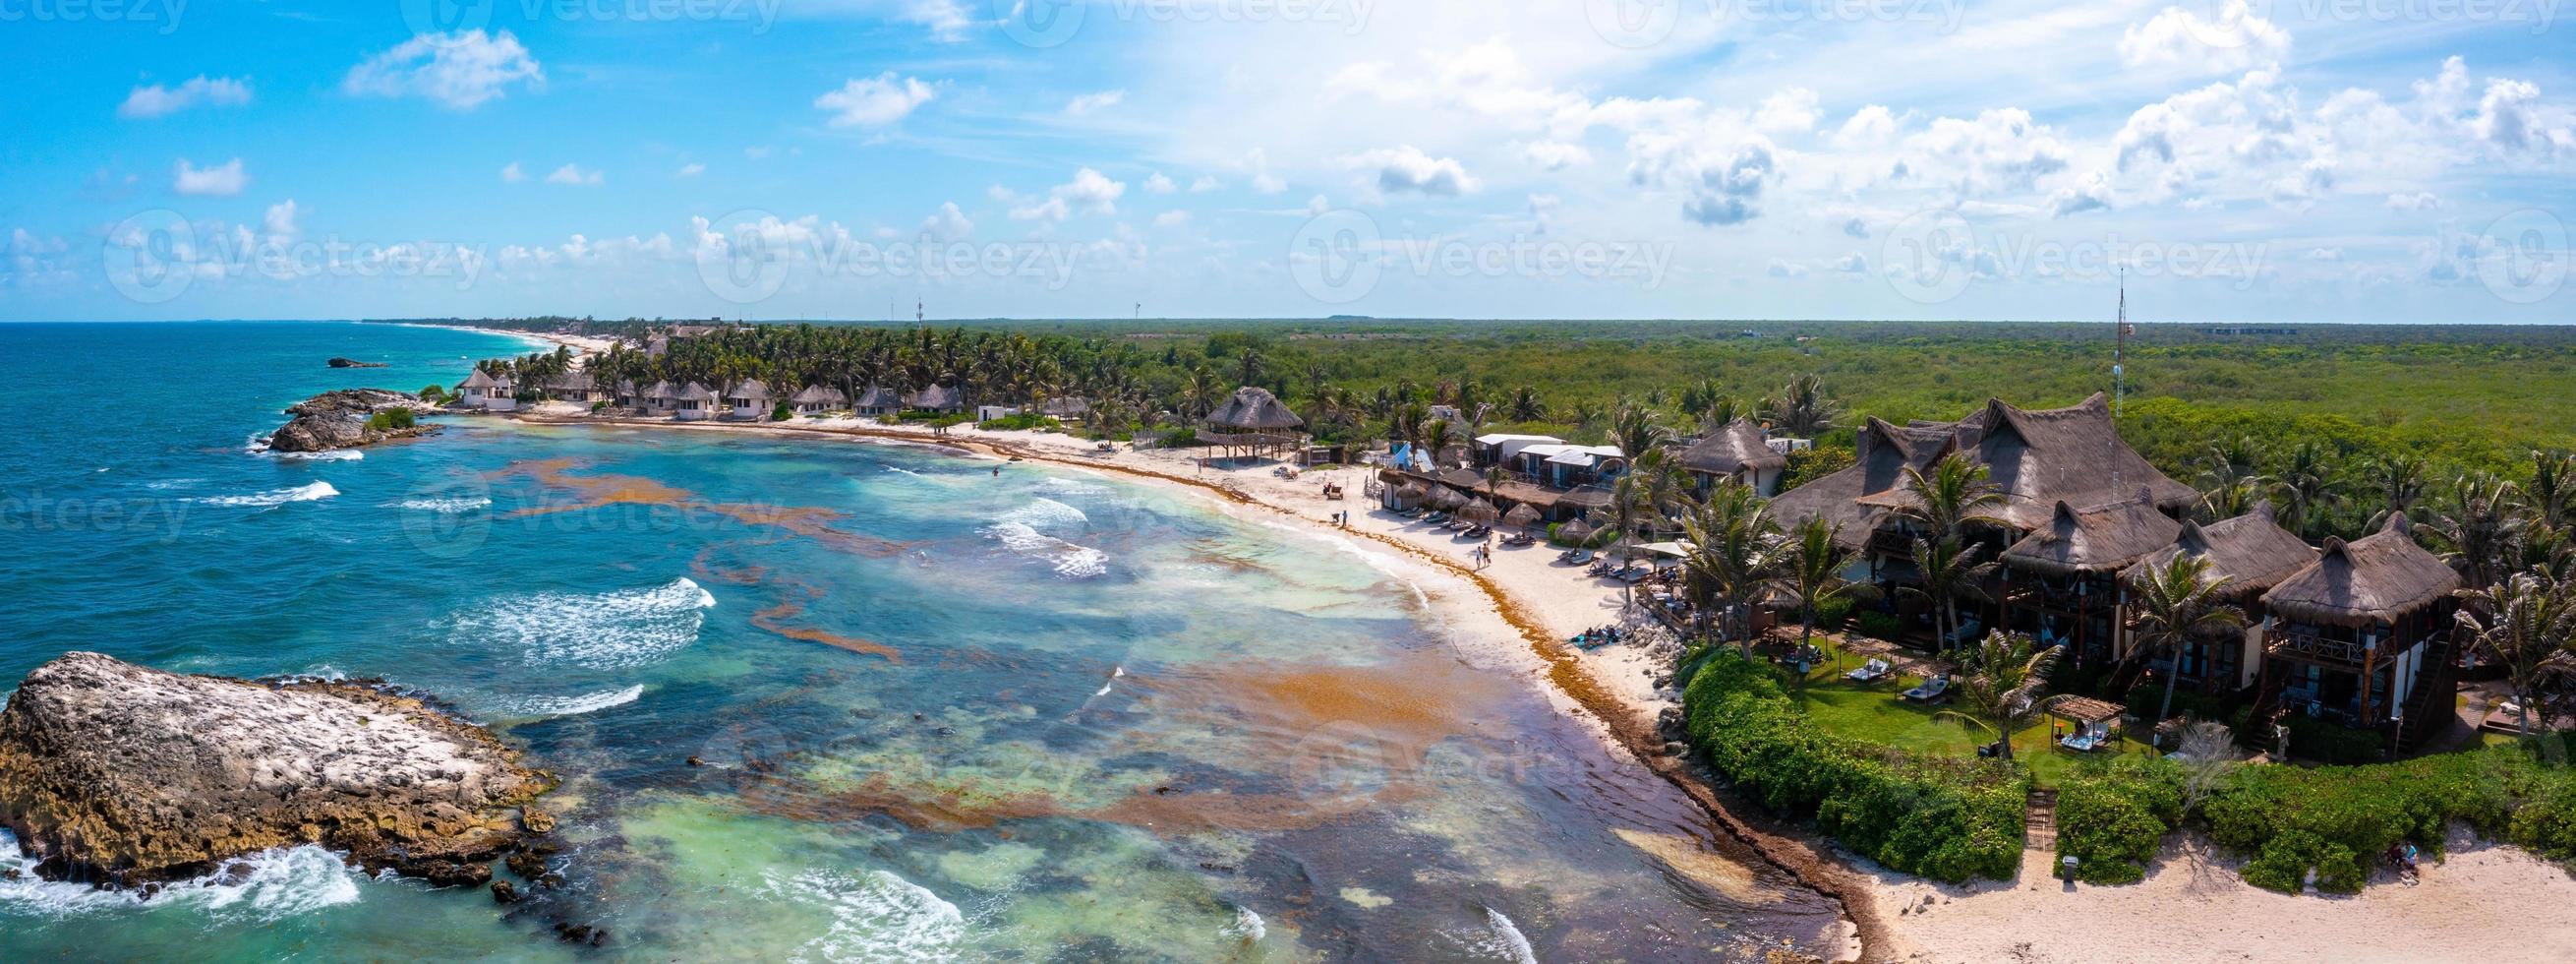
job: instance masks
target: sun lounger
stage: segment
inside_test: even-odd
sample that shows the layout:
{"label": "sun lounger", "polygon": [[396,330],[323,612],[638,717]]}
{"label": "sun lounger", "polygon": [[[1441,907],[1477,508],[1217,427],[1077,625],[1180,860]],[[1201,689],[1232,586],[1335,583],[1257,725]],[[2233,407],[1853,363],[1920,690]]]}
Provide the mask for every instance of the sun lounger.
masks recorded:
{"label": "sun lounger", "polygon": [[2092,752],[2101,746],[2101,736],[2088,732],[2071,734],[2059,739],[2059,746],[2079,752]]}
{"label": "sun lounger", "polygon": [[1949,677],[1943,676],[1935,678],[1904,692],[1901,697],[1908,701],[1930,703],[1938,701],[1946,697],[1950,683]]}
{"label": "sun lounger", "polygon": [[1892,672],[1892,666],[1882,659],[1872,658],[1862,666],[1845,674],[1845,678],[1852,681],[1865,683],[1873,682],[1886,676]]}

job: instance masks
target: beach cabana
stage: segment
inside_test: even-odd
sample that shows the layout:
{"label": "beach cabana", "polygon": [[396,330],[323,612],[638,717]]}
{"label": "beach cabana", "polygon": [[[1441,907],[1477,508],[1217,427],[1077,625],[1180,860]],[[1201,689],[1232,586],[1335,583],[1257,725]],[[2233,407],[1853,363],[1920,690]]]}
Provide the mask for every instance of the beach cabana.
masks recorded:
{"label": "beach cabana", "polygon": [[672,410],[675,419],[682,421],[704,420],[711,416],[719,401],[715,394],[697,382],[691,382],[671,394]]}
{"label": "beach cabana", "polygon": [[1555,530],[1555,540],[1566,545],[1584,545],[1596,534],[1595,528],[1583,520],[1575,519],[1562,524]]}
{"label": "beach cabana", "polygon": [[756,379],[746,379],[724,394],[723,402],[729,417],[740,419],[761,419],[773,413],[773,400],[771,390],[762,382]]}
{"label": "beach cabana", "polygon": [[545,395],[556,400],[585,404],[608,400],[608,394],[589,373],[582,371],[572,371],[553,380],[545,387]]}
{"label": "beach cabana", "polygon": [[1468,503],[1467,497],[1455,490],[1444,486],[1431,487],[1427,501],[1435,508],[1444,511],[1455,512],[1464,508]]}
{"label": "beach cabana", "polygon": [[1265,388],[1246,386],[1238,389],[1227,401],[1204,417],[1196,434],[1200,443],[1221,448],[1229,459],[1239,456],[1258,458],[1272,452],[1293,451],[1304,444],[1303,420]]}
{"label": "beach cabana", "polygon": [[2452,716],[2453,683],[2447,641],[2458,603],[2453,594],[2463,581],[2444,560],[2416,544],[2408,518],[2397,514],[2379,532],[2348,542],[2330,536],[2316,559],[2263,594],[2260,601],[2268,613],[2263,690],[2279,692],[2277,704],[2258,704],[2257,712],[2273,708],[2383,732],[2400,752],[2411,750]]}
{"label": "beach cabana", "polygon": [[1542,513],[1526,502],[1515,506],[1503,516],[1502,522],[1516,527],[1529,528],[1540,524],[1544,518]]}
{"label": "beach cabana", "polygon": [[1424,504],[1429,494],[1425,487],[1416,482],[1406,482],[1401,484],[1385,487],[1382,505],[1387,509],[1400,512],[1412,510]]}
{"label": "beach cabana", "polygon": [[1703,495],[1724,479],[1752,485],[1761,496],[1774,495],[1786,464],[1785,456],[1771,448],[1761,427],[1746,419],[1739,418],[1711,432],[1679,453],[1678,459],[1681,466],[1695,477]]}
{"label": "beach cabana", "polygon": [[797,413],[807,415],[819,415],[825,412],[846,407],[848,399],[839,389],[823,385],[807,385],[792,396],[790,401]]}
{"label": "beach cabana", "polygon": [[2210,523],[2184,522],[2173,545],[2147,555],[2122,572],[2122,579],[2133,586],[2184,555],[2205,563],[2203,580],[2217,583],[2221,601],[2237,606],[2245,615],[2245,625],[2191,639],[2179,654],[2152,656],[2148,665],[2161,671],[2178,672],[2181,684],[2221,693],[2254,685],[2263,663],[2262,651],[2268,619],[2259,596],[2318,559],[2319,551],[2278,524],[2268,500],[2240,516]]}
{"label": "beach cabana", "polygon": [[[2123,711],[2119,706],[2094,698],[2068,695],[2056,697],[2048,702],[2047,712],[2055,721],[2067,727],[2067,731],[2057,736],[2055,744],[2063,748],[2080,752],[2091,752],[2111,744],[2116,740],[2116,723]],[[2059,728],[2053,724],[2052,732]]]}
{"label": "beach cabana", "polygon": [[1480,497],[1471,500],[1458,511],[1457,515],[1470,521],[1490,523],[1499,520],[1501,514],[1492,503]]}

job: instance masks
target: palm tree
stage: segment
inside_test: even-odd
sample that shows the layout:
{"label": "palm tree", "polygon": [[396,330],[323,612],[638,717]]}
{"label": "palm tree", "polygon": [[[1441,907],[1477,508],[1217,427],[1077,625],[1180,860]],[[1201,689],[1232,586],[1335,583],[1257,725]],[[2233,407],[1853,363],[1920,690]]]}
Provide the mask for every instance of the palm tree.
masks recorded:
{"label": "palm tree", "polygon": [[1838,544],[1839,525],[1811,515],[1790,528],[1780,546],[1772,585],[1796,600],[1802,621],[1801,645],[1810,645],[1820,610],[1828,603],[1872,592],[1872,586],[1844,579],[1842,574],[1854,557],[1854,553]]}
{"label": "palm tree", "polygon": [[1209,367],[1202,365],[1192,371],[1182,391],[1186,403],[1198,418],[1205,418],[1227,394],[1221,377]]}
{"label": "palm tree", "polygon": [[1778,394],[1763,401],[1760,407],[1761,417],[1791,436],[1811,438],[1829,429],[1842,410],[1840,405],[1826,395],[1819,377],[1812,373],[1794,377]]}
{"label": "palm tree", "polygon": [[2467,604],[2455,616],[2457,626],[2477,652],[2503,666],[2519,710],[2519,731],[2525,737],[2532,734],[2531,706],[2539,688],[2537,684],[2552,660],[2576,642],[2576,590],[2540,570],[2521,572],[2483,590],[2463,589],[2457,593]]}
{"label": "palm tree", "polygon": [[2275,489],[2283,500],[2283,516],[2288,528],[2312,539],[2324,534],[2333,512],[2345,502],[2344,483],[2337,476],[2325,445],[2312,440],[2294,447],[2278,474]]}
{"label": "palm tree", "polygon": [[1514,390],[1505,407],[1509,417],[1515,422],[1535,422],[1544,419],[1547,414],[1547,408],[1534,388],[1530,386],[1525,385]]}
{"label": "palm tree", "polygon": [[2163,567],[2148,566],[2129,585],[2129,601],[2135,616],[2134,630],[2141,642],[2130,654],[2131,660],[2150,652],[2165,654],[2172,662],[2156,721],[2167,718],[2179,675],[2181,655],[2194,637],[2211,635],[2245,626],[2246,616],[2236,607],[2222,602],[2229,577],[2209,578],[2210,562],[2203,556],[2179,553]]}
{"label": "palm tree", "polygon": [[1684,527],[1690,541],[1683,560],[1687,586],[1704,612],[1712,602],[1737,614],[1736,634],[1746,655],[1750,659],[1750,608],[1757,593],[1768,581],[1775,558],[1773,550],[1778,540],[1778,526],[1762,500],[1748,486],[1734,482],[1721,483],[1685,518]]}
{"label": "palm tree", "polygon": [[1971,672],[1953,686],[1963,709],[1939,712],[1935,717],[1982,729],[1996,739],[2001,760],[2013,760],[2010,736],[2041,714],[2049,674],[2062,650],[2056,647],[2036,650],[2027,634],[1996,632],[1986,635],[1970,662]]}
{"label": "palm tree", "polygon": [[1979,584],[1993,568],[1993,563],[1980,563],[1976,560],[1985,547],[1977,544],[1962,546],[1956,539],[1935,542],[1917,537],[1911,545],[1918,570],[1919,585],[1903,587],[1900,591],[1926,600],[1935,610],[1936,628],[1946,649],[1958,633],[1957,601],[1962,595],[1981,602],[1988,598]]}
{"label": "palm tree", "polygon": [[1913,496],[1912,502],[1898,513],[1916,522],[1934,541],[1957,542],[1969,524],[1995,524],[1999,520],[1987,510],[2008,502],[2001,488],[1991,481],[1989,470],[1960,452],[1953,452],[1932,463],[1928,472],[1909,466],[1904,470],[1902,483]]}
{"label": "palm tree", "polygon": [[1704,431],[1715,432],[1736,420],[1751,414],[1751,410],[1738,398],[1731,396],[1713,395],[1697,409]]}
{"label": "palm tree", "polygon": [[2570,521],[2571,511],[2576,511],[2576,453],[2565,450],[2535,451],[2531,453],[2534,464],[2533,480],[2527,490],[2533,511],[2538,514],[2540,521],[2549,525],[2563,525]]}
{"label": "palm tree", "polygon": [[1652,409],[1629,403],[1622,403],[1613,415],[1610,429],[1612,441],[1632,461],[1659,448],[1671,438],[1670,430],[1655,421]]}
{"label": "palm tree", "polygon": [[1427,421],[1422,430],[1424,446],[1429,450],[1431,460],[1436,468],[1446,467],[1444,461],[1446,450],[1454,441],[1454,433],[1451,422],[1444,418],[1434,418]]}
{"label": "palm tree", "polygon": [[2517,488],[2510,482],[2482,473],[2456,477],[2447,504],[2428,525],[2432,540],[2473,591],[2492,586],[2520,555],[2520,545],[2526,525]]}
{"label": "palm tree", "polygon": [[2378,503],[2370,524],[2374,528],[2391,516],[2410,515],[2422,500],[2427,486],[2426,463],[2422,458],[2410,453],[2395,453],[2372,461],[2367,471],[2372,496]]}
{"label": "palm tree", "polygon": [[1259,386],[1261,376],[1266,370],[1264,360],[1258,348],[1246,346],[1236,358],[1240,386]]}
{"label": "palm tree", "polygon": [[2197,514],[2201,522],[2213,522],[2242,515],[2252,510],[2261,497],[2262,480],[2250,478],[2238,480],[2203,492]]}

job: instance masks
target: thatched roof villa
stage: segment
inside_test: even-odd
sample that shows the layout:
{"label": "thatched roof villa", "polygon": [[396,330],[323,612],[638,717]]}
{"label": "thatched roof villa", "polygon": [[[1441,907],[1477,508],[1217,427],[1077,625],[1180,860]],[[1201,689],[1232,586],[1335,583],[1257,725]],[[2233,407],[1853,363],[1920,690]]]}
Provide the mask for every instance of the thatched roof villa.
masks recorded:
{"label": "thatched roof villa", "polygon": [[1196,436],[1201,443],[1222,448],[1229,459],[1241,456],[1258,458],[1265,454],[1295,449],[1303,445],[1305,421],[1265,388],[1245,386],[1237,389],[1229,399],[1202,419]]}
{"label": "thatched roof villa", "polygon": [[1731,479],[1752,486],[1763,496],[1773,495],[1787,464],[1786,456],[1772,449],[1762,428],[1751,420],[1739,418],[1709,433],[1680,452],[1678,458],[1680,466],[1700,479],[1700,488],[1703,494],[1721,480]]}
{"label": "thatched roof villa", "polygon": [[804,386],[790,398],[790,403],[799,414],[815,415],[847,406],[847,398],[838,388],[817,384]]}

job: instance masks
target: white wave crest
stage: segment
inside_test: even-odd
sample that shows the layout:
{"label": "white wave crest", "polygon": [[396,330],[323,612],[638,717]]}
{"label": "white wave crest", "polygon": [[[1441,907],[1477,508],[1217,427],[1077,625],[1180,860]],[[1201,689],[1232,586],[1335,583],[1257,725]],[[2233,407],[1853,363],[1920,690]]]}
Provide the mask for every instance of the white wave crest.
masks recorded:
{"label": "white wave crest", "polygon": [[1536,964],[1534,949],[1527,938],[1510,919],[1498,910],[1489,906],[1485,908],[1489,926],[1502,951],[1517,964]]}
{"label": "white wave crest", "polygon": [[1256,912],[1246,907],[1237,907],[1235,920],[1220,929],[1220,935],[1247,943],[1257,943],[1266,936],[1266,924]]}
{"label": "white wave crest", "polygon": [[467,644],[519,649],[531,663],[569,663],[591,668],[620,668],[647,665],[695,642],[705,619],[701,610],[715,606],[714,597],[685,576],[662,586],[592,594],[546,593],[503,599],[489,609],[460,615],[454,621],[451,637]]}
{"label": "white wave crest", "polygon": [[156,490],[167,490],[187,487],[202,484],[205,480],[201,478],[179,478],[147,483],[146,488]]}
{"label": "white wave crest", "polygon": [[1096,483],[1061,477],[1047,477],[1041,484],[1059,494],[1074,496],[1104,495],[1110,491],[1107,487]]}
{"label": "white wave crest", "polygon": [[1068,579],[1086,578],[1101,575],[1107,571],[1108,554],[1098,549],[1079,545],[1041,533],[1026,523],[1006,520],[984,529],[986,535],[999,541],[1008,549],[1018,554],[1050,560],[1055,574]]}
{"label": "white wave crest", "polygon": [[486,497],[455,497],[450,498],[414,499],[392,503],[392,507],[415,511],[457,514],[491,506],[492,500]]}
{"label": "white wave crest", "polygon": [[826,932],[809,941],[795,959],[846,962],[904,962],[957,960],[966,934],[964,917],[957,907],[925,888],[881,869],[856,877],[828,871],[809,871],[787,879],[765,874],[771,892],[825,908],[834,918]]}
{"label": "white wave crest", "polygon": [[295,502],[320,500],[342,494],[334,487],[325,481],[317,481],[302,486],[247,495],[218,496],[198,498],[190,501],[213,505],[259,507],[275,506]]}
{"label": "white wave crest", "polygon": [[35,876],[35,860],[21,851],[16,838],[0,830],[0,867],[18,871],[15,879],[0,879],[0,912],[59,918],[135,910],[150,906],[176,905],[200,908],[210,916],[231,921],[270,922],[360,900],[359,874],[346,866],[338,854],[310,845],[264,851],[226,861],[212,874],[168,884],[148,900],[138,891],[103,890],[83,883],[46,881]]}
{"label": "white wave crest", "polygon": [[1022,523],[1036,529],[1078,529],[1088,524],[1089,518],[1080,509],[1052,499],[1041,497],[1028,504],[1004,514],[997,521]]}
{"label": "white wave crest", "polygon": [[356,461],[364,459],[364,453],[350,448],[317,452],[296,452],[274,453],[278,458],[302,461]]}
{"label": "white wave crest", "polygon": [[618,690],[609,690],[569,697],[530,697],[523,700],[515,707],[518,715],[530,717],[558,717],[580,715],[633,702],[640,698],[644,690],[642,683]]}

